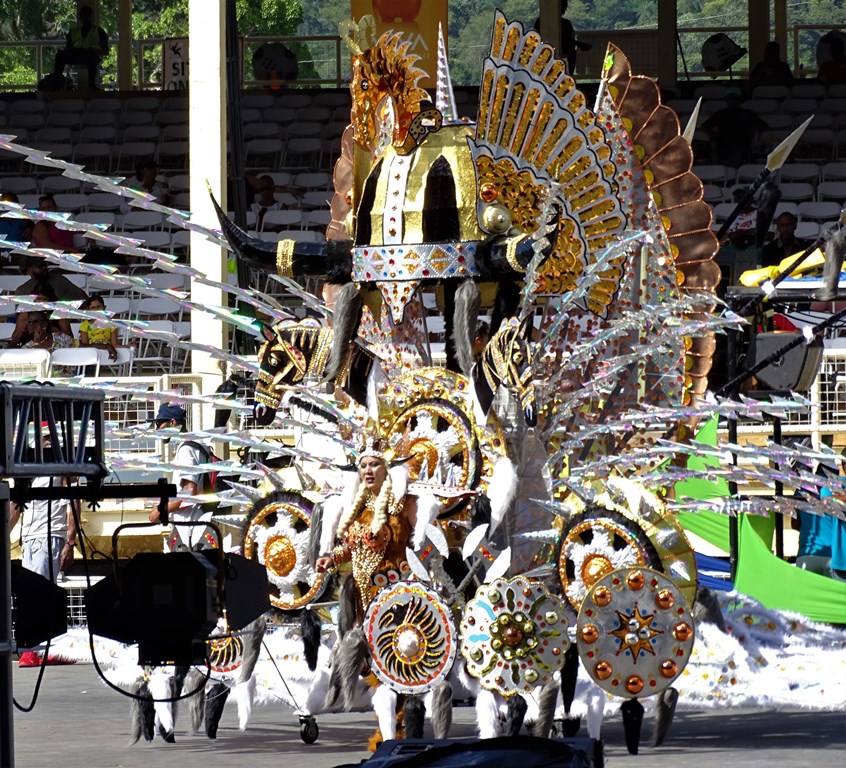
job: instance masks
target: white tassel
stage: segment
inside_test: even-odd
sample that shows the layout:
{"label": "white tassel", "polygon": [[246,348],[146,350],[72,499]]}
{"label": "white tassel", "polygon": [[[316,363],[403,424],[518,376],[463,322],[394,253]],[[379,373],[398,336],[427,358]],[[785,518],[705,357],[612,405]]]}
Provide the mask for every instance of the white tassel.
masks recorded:
{"label": "white tassel", "polygon": [[476,700],[476,705],[477,727],[480,738],[494,738],[500,735],[500,730],[499,703],[498,698],[494,692],[483,689],[479,691]]}
{"label": "white tassel", "polygon": [[417,502],[417,512],[412,542],[413,550],[419,550],[422,548],[426,538],[426,527],[434,522],[440,509],[440,506],[436,498],[430,494],[426,494],[418,497]]}
{"label": "white tassel", "polygon": [[502,457],[496,461],[486,493],[491,502],[491,523],[488,535],[490,536],[502,522],[512,503],[516,492],[518,479],[514,464],[506,457]]}
{"label": "white tassel", "polygon": [[588,736],[599,741],[605,706],[605,695],[603,691],[594,685],[587,695],[587,724]]}
{"label": "white tassel", "polygon": [[372,698],[373,708],[377,718],[379,728],[384,741],[391,740],[396,738],[396,709],[397,695],[387,686],[381,685],[375,691]]}

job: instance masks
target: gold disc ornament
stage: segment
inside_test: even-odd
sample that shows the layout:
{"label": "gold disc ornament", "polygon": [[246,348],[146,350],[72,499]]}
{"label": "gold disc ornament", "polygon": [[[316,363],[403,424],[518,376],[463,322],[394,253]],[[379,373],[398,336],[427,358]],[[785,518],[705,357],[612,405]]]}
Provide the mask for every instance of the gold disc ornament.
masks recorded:
{"label": "gold disc ornament", "polygon": [[671,685],[682,672],[690,657],[695,639],[694,624],[686,599],[677,585],[662,573],[645,567],[632,567],[616,570],[596,581],[581,604],[576,630],[577,645],[582,664],[596,684],[608,693],[626,698],[643,697],[659,693]]}
{"label": "gold disc ornament", "polygon": [[548,592],[543,584],[520,577],[510,579],[499,578],[479,587],[474,598],[468,602],[464,610],[460,628],[461,648],[470,675],[479,679],[483,688],[497,691],[506,696],[529,692],[547,682],[555,671],[562,668],[565,652],[570,644],[567,631],[572,616],[564,600]]}
{"label": "gold disc ornament", "polygon": [[371,651],[371,669],[379,680],[398,694],[424,694],[448,675],[452,668],[457,650],[457,639],[450,609],[435,592],[419,582],[409,581],[386,587],[377,594],[368,606],[364,619],[364,629]]}
{"label": "gold disc ornament", "polygon": [[246,558],[256,560],[265,567],[270,589],[270,601],[273,606],[282,610],[295,610],[303,607],[318,597],[323,591],[325,578],[324,574],[318,573],[309,561],[308,556],[313,507],[312,502],[301,494],[290,491],[277,491],[257,502],[250,511],[250,520],[244,536],[244,554]]}

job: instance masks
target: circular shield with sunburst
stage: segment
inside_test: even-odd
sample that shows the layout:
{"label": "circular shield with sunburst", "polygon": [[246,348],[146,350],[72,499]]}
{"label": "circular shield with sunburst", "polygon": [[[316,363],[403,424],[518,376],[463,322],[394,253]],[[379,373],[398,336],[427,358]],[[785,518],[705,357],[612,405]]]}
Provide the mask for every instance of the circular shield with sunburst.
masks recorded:
{"label": "circular shield with sunburst", "polygon": [[373,671],[379,680],[397,693],[408,694],[425,693],[449,674],[455,658],[457,646],[456,634],[450,609],[435,592],[419,582],[403,582],[381,590],[370,603],[364,618],[364,629],[371,650]]}
{"label": "circular shield with sunburst", "polygon": [[643,697],[659,693],[670,685],[682,672],[690,657],[694,641],[694,623],[683,593],[673,581],[660,572],[644,567],[631,567],[613,571],[596,581],[582,602],[577,623],[577,643],[582,664],[599,687],[611,694],[624,697]]}
{"label": "circular shield with sunburst", "polygon": [[250,521],[244,536],[244,555],[249,559],[254,559],[265,566],[270,590],[270,601],[273,606],[282,610],[293,610],[301,608],[319,596],[323,592],[325,577],[323,573],[318,573],[308,559],[308,553],[313,507],[312,502],[297,492],[278,491],[256,503],[250,512]]}

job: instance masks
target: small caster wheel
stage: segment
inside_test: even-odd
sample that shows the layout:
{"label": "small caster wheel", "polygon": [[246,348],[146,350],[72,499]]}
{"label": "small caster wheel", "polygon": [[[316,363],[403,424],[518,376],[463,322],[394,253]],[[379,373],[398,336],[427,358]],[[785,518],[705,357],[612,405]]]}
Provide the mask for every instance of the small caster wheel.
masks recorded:
{"label": "small caster wheel", "polygon": [[316,742],[319,736],[319,727],[314,717],[305,717],[300,720],[300,737],[304,743],[309,744]]}

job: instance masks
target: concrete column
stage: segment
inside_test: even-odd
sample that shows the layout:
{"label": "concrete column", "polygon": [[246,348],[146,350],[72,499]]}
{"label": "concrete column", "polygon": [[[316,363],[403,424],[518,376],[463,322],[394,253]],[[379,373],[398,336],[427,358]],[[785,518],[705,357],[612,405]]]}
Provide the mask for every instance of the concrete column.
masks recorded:
{"label": "concrete column", "polygon": [[675,89],[677,82],[678,61],[677,56],[677,0],[658,0],[657,17],[658,26],[657,37],[658,66],[657,77],[659,86],[663,89]]}
{"label": "concrete column", "polygon": [[764,48],[770,37],[770,0],[748,0],[749,52],[749,63],[750,69],[757,63],[763,59]]}
{"label": "concrete column", "polygon": [[773,6],[774,14],[774,38],[779,44],[781,48],[781,55],[783,59],[789,62],[788,55],[787,8],[787,0],[774,0]]}
{"label": "concrete column", "polygon": [[133,40],[131,19],[133,0],[119,0],[118,7],[118,44],[117,57],[118,91],[128,91],[132,89]]}
{"label": "concrete column", "polygon": [[[193,220],[208,226],[217,226],[217,221],[207,191],[207,183],[225,210],[226,114],[225,49],[225,0],[189,0],[189,87],[190,205]],[[192,232],[190,240],[190,265],[220,283],[227,281],[225,250],[206,240],[202,235]],[[191,341],[222,349],[227,346],[227,334],[223,323],[202,312],[193,311],[191,315]],[[191,355],[191,372],[203,376],[202,392],[212,393],[222,380],[219,362],[205,352],[193,351]],[[226,298],[223,291],[191,281],[191,300],[202,306],[225,306]],[[204,410],[203,423],[210,426],[212,410]]]}
{"label": "concrete column", "polygon": [[[540,0],[539,4],[540,26],[539,32],[543,40],[554,47],[556,51],[560,51],[561,43],[561,28],[560,23],[561,11],[560,0]],[[559,53],[559,58],[562,58]]]}

